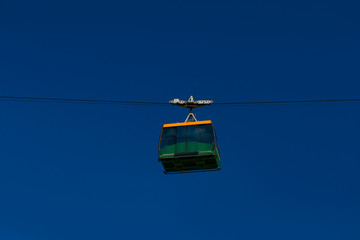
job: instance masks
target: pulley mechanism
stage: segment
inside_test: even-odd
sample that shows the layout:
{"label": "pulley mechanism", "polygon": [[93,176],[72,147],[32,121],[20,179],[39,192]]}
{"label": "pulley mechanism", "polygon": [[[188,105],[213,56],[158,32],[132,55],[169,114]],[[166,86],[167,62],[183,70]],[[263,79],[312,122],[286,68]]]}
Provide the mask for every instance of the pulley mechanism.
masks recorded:
{"label": "pulley mechanism", "polygon": [[[190,112],[187,117],[185,121],[185,122],[196,121],[197,121],[194,114],[192,110],[195,108],[213,104],[213,100],[198,100],[194,101],[193,96],[190,96],[190,97],[187,101],[185,100],[174,99],[169,101],[169,103],[175,105],[186,108],[190,109]],[[191,119],[192,117],[192,121]]]}

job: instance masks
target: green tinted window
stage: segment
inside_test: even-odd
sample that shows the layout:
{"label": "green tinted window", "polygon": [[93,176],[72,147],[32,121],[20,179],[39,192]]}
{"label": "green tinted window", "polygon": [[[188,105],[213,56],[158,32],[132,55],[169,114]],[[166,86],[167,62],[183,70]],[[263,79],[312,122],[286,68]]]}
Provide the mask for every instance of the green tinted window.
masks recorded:
{"label": "green tinted window", "polygon": [[186,142],[187,140],[187,127],[185,126],[181,126],[183,127],[177,127],[177,143]]}
{"label": "green tinted window", "polygon": [[184,126],[178,127],[164,128],[163,131],[160,144],[160,148],[166,147],[172,145],[183,142],[198,142],[203,143],[214,144],[215,143],[214,134],[213,128],[211,124],[207,124],[205,125]]}
{"label": "green tinted window", "polygon": [[163,148],[171,145],[176,144],[176,138],[177,132],[175,127],[170,127],[172,128],[164,128],[162,133],[160,145],[160,148]]}
{"label": "green tinted window", "polygon": [[186,141],[191,142],[196,142],[197,140],[197,126],[188,126],[187,132],[188,140]]}
{"label": "green tinted window", "polygon": [[199,125],[198,128],[198,142],[203,143],[204,143],[214,144],[214,135],[213,128],[211,124],[208,124],[204,125]]}

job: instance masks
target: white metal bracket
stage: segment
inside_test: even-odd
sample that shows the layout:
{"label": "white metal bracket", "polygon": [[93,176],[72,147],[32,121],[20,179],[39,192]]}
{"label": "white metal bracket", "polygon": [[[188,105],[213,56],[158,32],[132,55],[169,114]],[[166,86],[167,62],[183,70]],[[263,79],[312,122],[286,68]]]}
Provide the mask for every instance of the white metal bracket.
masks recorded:
{"label": "white metal bracket", "polygon": [[[193,112],[190,112],[187,117],[185,121],[185,122],[196,121],[197,121],[197,120]],[[191,120],[191,116],[192,118],[194,120]]]}

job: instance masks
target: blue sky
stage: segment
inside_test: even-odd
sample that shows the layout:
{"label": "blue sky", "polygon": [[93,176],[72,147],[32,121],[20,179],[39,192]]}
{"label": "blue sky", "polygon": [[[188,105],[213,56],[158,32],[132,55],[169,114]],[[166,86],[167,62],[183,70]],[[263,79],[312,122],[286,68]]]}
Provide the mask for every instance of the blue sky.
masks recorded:
{"label": "blue sky", "polygon": [[[196,110],[198,120],[213,120],[217,132],[222,161],[222,170],[218,172],[174,175],[164,175],[157,159],[157,146],[162,124],[183,121],[188,111],[171,106],[144,106],[0,101],[0,238],[17,240],[72,239],[348,239],[360,239],[359,147],[360,121],[359,104],[317,104],[234,106],[213,106]],[[197,99],[211,99],[218,102],[312,99],[359,98],[359,4],[355,1],[79,1],[4,1],[0,2],[0,95],[168,102],[172,98],[187,99],[191,94]]]}

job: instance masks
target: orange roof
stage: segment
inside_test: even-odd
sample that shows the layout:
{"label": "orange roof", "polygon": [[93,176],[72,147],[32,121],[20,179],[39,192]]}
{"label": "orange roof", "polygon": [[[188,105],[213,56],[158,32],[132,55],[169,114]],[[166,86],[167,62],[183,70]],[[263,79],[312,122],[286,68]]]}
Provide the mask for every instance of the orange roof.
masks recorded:
{"label": "orange roof", "polygon": [[202,121],[186,122],[177,123],[165,124],[164,123],[163,128],[172,127],[184,126],[195,125],[211,124],[213,123],[209,120],[205,120],[207,121]]}

